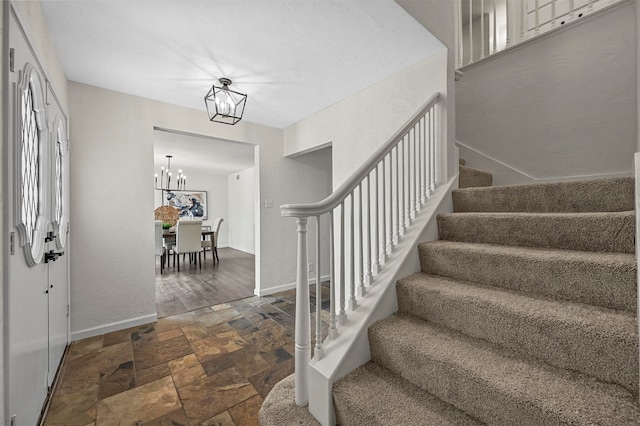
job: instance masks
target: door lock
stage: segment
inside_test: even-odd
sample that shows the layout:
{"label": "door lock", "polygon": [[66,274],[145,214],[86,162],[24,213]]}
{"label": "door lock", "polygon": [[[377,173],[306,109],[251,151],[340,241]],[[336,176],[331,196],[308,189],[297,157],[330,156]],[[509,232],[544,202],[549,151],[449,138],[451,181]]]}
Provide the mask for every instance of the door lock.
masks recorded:
{"label": "door lock", "polygon": [[56,252],[53,250],[48,251],[50,252],[45,253],[45,263],[50,263],[48,262],[56,261],[58,257],[64,255],[64,252]]}
{"label": "door lock", "polygon": [[49,242],[54,240],[56,237],[56,236],[55,232],[51,231],[49,231],[48,233],[47,231],[47,236],[45,238],[45,242]]}

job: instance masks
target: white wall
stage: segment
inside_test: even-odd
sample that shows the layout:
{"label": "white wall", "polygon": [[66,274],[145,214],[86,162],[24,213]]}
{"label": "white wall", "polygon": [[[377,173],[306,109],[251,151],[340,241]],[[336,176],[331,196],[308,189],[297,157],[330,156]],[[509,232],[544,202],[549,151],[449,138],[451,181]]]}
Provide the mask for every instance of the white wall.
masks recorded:
{"label": "white wall", "polygon": [[[455,148],[456,122],[456,108],[455,83],[454,79],[456,67],[456,27],[455,29],[457,1],[427,0],[394,0],[436,37],[447,49],[445,70],[446,76],[445,90],[439,90],[443,95],[443,101],[446,106],[446,116],[442,118],[446,124],[443,136],[447,142],[446,152],[444,154],[446,161],[444,169],[440,171],[439,175],[443,176],[442,183],[446,182],[458,173],[458,156]],[[424,74],[422,78],[431,79],[431,74]]]}
{"label": "white wall", "polygon": [[456,85],[457,117],[457,138],[462,144],[483,155],[494,159],[535,180],[558,180],[629,174],[633,171],[633,154],[636,148],[636,107],[635,12],[633,3],[627,3],[571,27],[543,37],[524,46],[463,70],[465,75]]}
{"label": "white wall", "polygon": [[640,151],[640,82],[640,72],[637,71],[640,70],[640,31],[637,29],[640,28],[640,0],[635,0],[634,4],[636,13],[635,14],[636,36],[636,52],[635,50],[636,56],[636,136],[637,140],[636,147],[636,152]]}
{"label": "white wall", "polygon": [[[304,168],[304,174],[299,177],[301,183],[303,183],[302,189],[306,188],[304,196],[300,195],[294,202],[318,202],[329,196],[333,192],[332,179],[332,147],[328,146],[294,156],[293,160],[302,164]],[[330,275],[329,252],[329,217],[325,215],[321,220],[320,270],[321,280]],[[316,218],[310,218],[308,223],[307,230],[308,263],[314,267],[308,276],[312,279],[316,278],[316,268],[318,268],[316,256]]]}
{"label": "white wall", "polygon": [[[220,231],[222,235],[227,229],[228,239],[228,246],[248,253],[255,254],[255,209],[256,199],[255,195],[256,181],[256,169],[254,167],[232,174],[227,177],[228,203],[228,211],[226,215],[219,215],[224,218]],[[218,247],[223,245],[219,240]]]}
{"label": "white wall", "polygon": [[[304,191],[298,188],[298,176],[303,167],[295,161],[283,158],[282,130],[243,121],[233,127],[209,122],[204,111],[193,110],[81,84],[69,82],[71,126],[71,214],[73,219],[71,241],[73,260],[71,275],[72,313],[72,330],[74,338],[97,334],[153,319],[155,312],[155,266],[153,256],[143,257],[154,250],[152,222],[154,206],[153,183],[153,127],[241,142],[257,144],[258,160],[256,172],[260,182],[258,197],[273,200],[275,208],[266,208],[261,204],[257,219],[261,230],[256,241],[256,293],[264,293],[283,284],[295,282],[295,227],[288,218],[282,218],[278,206],[295,198]],[[114,174],[114,168],[127,172]]]}
{"label": "white wall", "polygon": [[[441,51],[415,65],[289,127],[284,130],[284,143],[285,155],[291,155],[331,143],[333,154],[333,187],[336,188],[379,147],[383,144],[436,92],[442,93],[444,104],[447,98],[447,77],[446,73],[447,53],[444,47]],[[446,120],[446,110],[442,109],[439,119]]]}

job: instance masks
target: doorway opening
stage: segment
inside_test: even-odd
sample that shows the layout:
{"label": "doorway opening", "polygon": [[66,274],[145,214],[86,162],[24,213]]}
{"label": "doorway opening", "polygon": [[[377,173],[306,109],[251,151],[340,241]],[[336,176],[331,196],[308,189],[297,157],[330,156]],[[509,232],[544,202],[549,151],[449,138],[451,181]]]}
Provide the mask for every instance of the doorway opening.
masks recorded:
{"label": "doorway opening", "polygon": [[[159,318],[217,305],[252,296],[255,288],[256,227],[257,223],[255,203],[258,176],[256,164],[255,145],[164,129],[154,128],[154,172],[159,175],[154,188],[154,208],[169,205],[181,209],[173,200],[181,195],[197,194],[199,202],[197,218],[182,207],[182,220],[195,218],[203,221],[203,227],[212,227],[217,217],[223,219],[217,235],[217,250],[219,261],[214,261],[214,250],[206,250],[200,263],[190,263],[188,257],[181,263],[179,273],[171,253],[171,242],[165,239],[170,266],[165,265],[161,272],[159,255],[156,260],[156,310]],[[167,155],[171,155],[171,171],[173,180],[167,190],[167,179],[161,175],[167,173]],[[177,187],[178,170],[182,171],[184,184]]]}

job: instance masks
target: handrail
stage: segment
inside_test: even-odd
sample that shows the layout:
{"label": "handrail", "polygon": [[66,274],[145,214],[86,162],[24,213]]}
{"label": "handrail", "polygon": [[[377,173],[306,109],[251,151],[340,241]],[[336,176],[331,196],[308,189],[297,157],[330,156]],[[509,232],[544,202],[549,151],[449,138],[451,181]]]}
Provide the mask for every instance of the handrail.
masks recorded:
{"label": "handrail", "polygon": [[331,194],[323,200],[315,203],[299,204],[287,204],[281,205],[281,215],[287,217],[304,217],[315,216],[327,213],[339,205],[375,168],[396,145],[399,139],[403,136],[421,120],[425,113],[433,107],[439,100],[440,94],[436,92],[418,111],[412,118],[407,121],[403,127],[387,140],[387,142],[377,149],[371,157],[364,163],[344,182]]}
{"label": "handrail", "polygon": [[[315,226],[315,277],[316,295],[322,295],[322,269],[320,251],[328,252],[330,296],[328,339],[335,339],[339,326],[346,325],[347,312],[353,312],[378,274],[384,269],[392,253],[407,233],[410,225],[437,187],[436,171],[438,162],[444,154],[442,132],[436,131],[440,126],[436,107],[441,95],[436,93],[396,132],[336,190],[322,201],[308,204],[285,204],[280,207],[282,216],[297,218],[297,248],[295,343],[295,403],[302,407],[309,403],[309,365],[311,354],[309,256],[307,242],[307,227],[311,219]],[[316,303],[314,360],[323,358],[322,303]],[[321,240],[328,234],[328,247],[322,247]]]}

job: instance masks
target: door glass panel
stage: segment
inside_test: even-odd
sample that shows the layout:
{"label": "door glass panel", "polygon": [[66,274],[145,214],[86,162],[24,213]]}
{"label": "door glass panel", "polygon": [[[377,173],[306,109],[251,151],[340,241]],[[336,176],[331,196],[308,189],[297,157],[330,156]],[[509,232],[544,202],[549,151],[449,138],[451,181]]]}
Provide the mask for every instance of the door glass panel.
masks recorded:
{"label": "door glass panel", "polygon": [[63,213],[63,184],[62,175],[63,171],[62,158],[62,143],[59,132],[56,132],[57,138],[55,145],[55,206],[54,219],[57,224],[62,225],[61,221]]}
{"label": "door glass panel", "polygon": [[39,210],[39,135],[36,117],[36,113],[33,102],[33,93],[30,85],[28,85],[24,95],[21,109],[22,129],[22,199],[21,218],[26,228],[27,242],[31,246]]}

